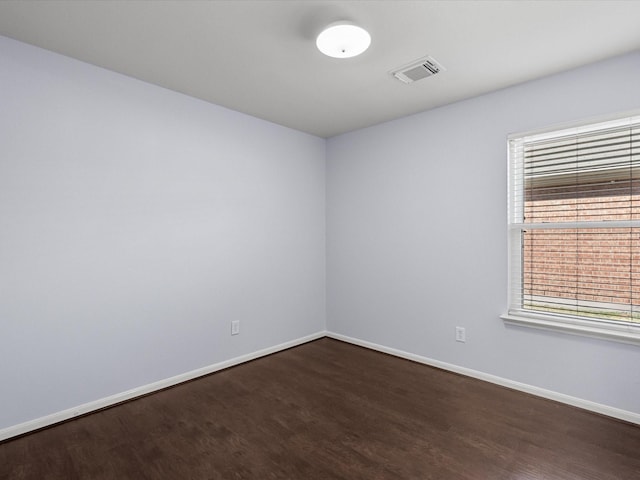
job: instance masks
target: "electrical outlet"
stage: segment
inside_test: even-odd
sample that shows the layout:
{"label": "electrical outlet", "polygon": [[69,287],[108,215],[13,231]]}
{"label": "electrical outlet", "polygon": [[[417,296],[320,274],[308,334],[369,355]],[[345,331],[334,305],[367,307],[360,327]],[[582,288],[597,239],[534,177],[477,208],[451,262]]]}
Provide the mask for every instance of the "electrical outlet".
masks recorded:
{"label": "electrical outlet", "polygon": [[231,335],[238,335],[240,332],[240,322],[239,320],[235,320],[231,322]]}
{"label": "electrical outlet", "polygon": [[455,329],[455,341],[465,343],[466,341],[466,331],[464,327],[460,327],[458,325]]}

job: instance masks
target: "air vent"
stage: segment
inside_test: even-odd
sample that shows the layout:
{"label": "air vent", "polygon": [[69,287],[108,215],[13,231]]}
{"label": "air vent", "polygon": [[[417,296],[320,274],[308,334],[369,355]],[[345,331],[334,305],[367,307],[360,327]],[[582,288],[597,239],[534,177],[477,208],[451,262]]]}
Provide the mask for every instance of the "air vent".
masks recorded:
{"label": "air vent", "polygon": [[438,74],[446,69],[434,59],[428,56],[411,63],[391,72],[393,76],[405,83],[411,83]]}

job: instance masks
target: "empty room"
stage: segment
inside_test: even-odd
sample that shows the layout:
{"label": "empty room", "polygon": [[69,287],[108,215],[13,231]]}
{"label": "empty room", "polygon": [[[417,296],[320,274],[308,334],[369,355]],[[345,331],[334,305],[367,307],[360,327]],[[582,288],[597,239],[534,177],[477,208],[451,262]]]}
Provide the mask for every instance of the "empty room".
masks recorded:
{"label": "empty room", "polygon": [[68,1],[0,0],[0,480],[142,479],[640,480],[640,1],[342,1],[300,0]]}

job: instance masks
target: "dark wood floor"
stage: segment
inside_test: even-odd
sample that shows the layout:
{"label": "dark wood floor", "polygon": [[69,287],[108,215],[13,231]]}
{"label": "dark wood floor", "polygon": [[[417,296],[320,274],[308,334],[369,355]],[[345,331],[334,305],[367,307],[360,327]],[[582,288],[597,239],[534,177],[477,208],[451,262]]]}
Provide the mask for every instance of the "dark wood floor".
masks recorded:
{"label": "dark wood floor", "polygon": [[640,480],[640,427],[330,339],[321,339],[45,430],[0,444],[0,479],[371,479],[576,480]]}

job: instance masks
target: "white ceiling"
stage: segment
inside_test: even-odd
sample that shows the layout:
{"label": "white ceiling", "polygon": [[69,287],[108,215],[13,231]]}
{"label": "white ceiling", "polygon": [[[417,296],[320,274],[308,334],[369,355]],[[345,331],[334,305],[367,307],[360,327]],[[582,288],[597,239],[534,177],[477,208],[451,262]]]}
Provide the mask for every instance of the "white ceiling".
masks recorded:
{"label": "white ceiling", "polygon": [[[167,1],[5,1],[0,2],[0,34],[10,37],[273,122],[323,137],[328,137],[467,98],[640,48],[640,1],[309,1],[301,0]],[[315,37],[325,24],[342,19],[352,20],[367,29],[373,38],[370,49],[358,58],[338,60],[324,56],[315,49]],[[429,54],[446,67],[446,72],[407,86],[392,77],[388,71]]]}

